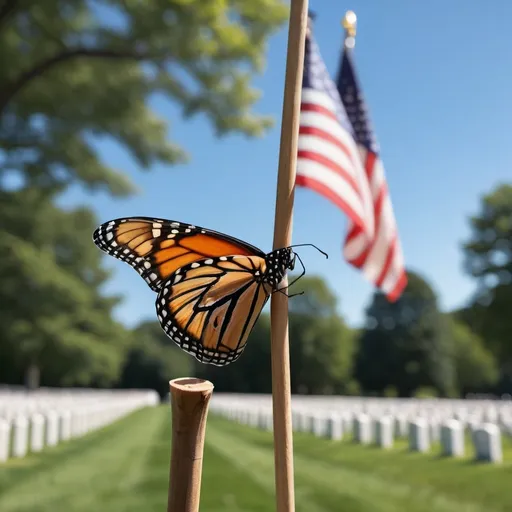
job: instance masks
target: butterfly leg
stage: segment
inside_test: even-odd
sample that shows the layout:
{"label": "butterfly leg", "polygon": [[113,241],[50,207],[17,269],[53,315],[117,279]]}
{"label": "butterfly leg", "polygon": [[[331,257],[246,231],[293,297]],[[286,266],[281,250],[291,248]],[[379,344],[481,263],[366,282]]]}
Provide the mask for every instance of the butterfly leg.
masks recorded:
{"label": "butterfly leg", "polygon": [[288,297],[289,298],[299,295],[303,295],[304,291],[293,294],[288,294],[283,290],[287,290],[290,287],[305,275],[306,271],[305,267],[300,257],[296,252],[295,255],[298,259],[302,266],[302,271],[300,275],[295,279],[288,286],[281,288],[277,289],[273,292],[278,292],[282,293]]}

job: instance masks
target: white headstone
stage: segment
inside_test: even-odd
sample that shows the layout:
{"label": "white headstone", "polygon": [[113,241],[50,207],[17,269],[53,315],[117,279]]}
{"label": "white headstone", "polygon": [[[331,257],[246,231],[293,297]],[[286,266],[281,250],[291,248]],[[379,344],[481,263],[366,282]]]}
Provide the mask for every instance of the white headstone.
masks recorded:
{"label": "white headstone", "polygon": [[311,420],[312,424],[312,433],[317,437],[324,437],[326,434],[326,420],[324,416],[319,414],[315,414],[317,415],[312,416]]}
{"label": "white headstone", "polygon": [[372,424],[371,419],[368,415],[364,414],[360,414],[356,416],[354,423],[354,437],[355,441],[361,444],[370,444],[372,441]]}
{"label": "white headstone", "polygon": [[343,431],[348,433],[352,433],[353,431],[353,425],[354,425],[352,413],[346,413],[342,415],[343,421]]}
{"label": "white headstone", "polygon": [[60,426],[61,438],[64,442],[65,441],[71,438],[71,413],[66,410],[61,412],[60,421]]}
{"label": "white headstone", "polygon": [[28,449],[28,421],[26,417],[21,415],[17,416],[14,422],[14,429],[13,446],[12,453],[14,457],[20,458],[24,457],[27,453]]}
{"label": "white headstone", "polygon": [[407,437],[408,433],[408,420],[406,416],[402,414],[395,417],[395,433],[396,437],[402,438],[403,437]]}
{"label": "white headstone", "polygon": [[453,419],[449,419],[441,426],[441,445],[443,454],[449,456],[460,457],[464,455],[465,448],[464,427],[460,421]]}
{"label": "white headstone", "polygon": [[38,413],[34,413],[31,418],[30,441],[30,450],[33,452],[38,452],[42,450],[44,446],[44,423],[45,425],[44,417]]}
{"label": "white headstone", "polygon": [[436,442],[440,440],[441,432],[441,426],[439,420],[436,418],[431,418],[429,422],[430,434],[430,438],[432,442]]}
{"label": "white headstone", "polygon": [[329,439],[338,441],[342,439],[343,435],[343,423],[342,418],[337,415],[332,414],[327,419],[327,423],[326,434]]}
{"label": "white headstone", "polygon": [[409,426],[409,446],[412,451],[425,452],[429,450],[430,446],[429,429],[429,425],[426,419],[418,417],[410,421]]}
{"label": "white headstone", "polygon": [[58,443],[59,439],[59,415],[55,411],[51,410],[46,412],[46,442],[48,446],[54,446]]}
{"label": "white headstone", "polygon": [[482,460],[497,463],[503,461],[501,434],[498,426],[490,423],[486,423],[476,430],[473,438],[475,446],[475,453],[477,460]]}
{"label": "white headstone", "polygon": [[389,448],[393,446],[393,418],[390,416],[383,416],[376,421],[376,442],[380,447],[385,448]]}
{"label": "white headstone", "polygon": [[271,431],[273,430],[273,416],[271,412],[267,412],[266,415],[266,430]]}
{"label": "white headstone", "polygon": [[9,422],[5,420],[0,418],[0,462],[6,462],[9,457],[10,449],[10,430],[11,430]]}

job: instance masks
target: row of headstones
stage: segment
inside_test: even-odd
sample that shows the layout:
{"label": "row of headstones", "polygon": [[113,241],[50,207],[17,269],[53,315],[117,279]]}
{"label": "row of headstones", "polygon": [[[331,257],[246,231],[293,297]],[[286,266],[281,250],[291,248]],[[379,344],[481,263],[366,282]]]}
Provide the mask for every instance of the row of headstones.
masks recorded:
{"label": "row of headstones", "polygon": [[[457,419],[470,429],[474,431],[475,426],[485,423],[493,423],[498,425],[503,434],[512,435],[512,401],[506,400],[420,399],[407,398],[403,399],[396,399],[365,397],[326,396],[314,396],[294,395],[292,399],[293,408],[318,412],[327,411],[342,411],[351,415],[366,414],[373,418],[388,416],[407,418],[423,417],[433,424],[440,424],[452,419]],[[271,408],[271,395],[218,394],[212,399],[218,405],[227,404],[241,407],[262,408]]]}
{"label": "row of headstones", "polygon": [[46,446],[54,446],[62,442],[79,437],[114,422],[137,409],[158,404],[159,400],[158,395],[151,391],[120,391],[108,397],[100,392],[96,396],[96,400],[93,399],[95,393],[88,394],[87,398],[78,392],[76,398],[70,400],[68,395],[64,401],[55,395],[54,400],[47,396],[41,402],[34,398],[34,394],[20,393],[0,393],[0,463],[6,462],[10,458],[23,458],[30,452],[35,453],[40,452]]}
{"label": "row of headstones", "polygon": [[[440,442],[443,455],[460,457],[465,455],[465,437],[466,429],[464,423],[456,419],[448,419],[440,423],[431,423],[425,418],[418,417],[410,419],[388,415],[375,418],[363,413],[354,415],[348,414],[312,414],[306,411],[292,410],[292,424],[295,431],[303,432],[337,441],[342,440],[345,435],[352,435],[355,442],[366,445],[373,444],[385,449],[393,448],[395,438],[407,437],[410,451],[425,453],[429,451],[433,442]],[[476,459],[496,463],[501,462],[503,458],[501,432],[497,425],[492,423],[485,423],[478,425],[471,425],[469,429]],[[256,409],[244,407],[212,404],[212,412],[243,424],[271,431],[273,427],[272,412],[267,409]]]}

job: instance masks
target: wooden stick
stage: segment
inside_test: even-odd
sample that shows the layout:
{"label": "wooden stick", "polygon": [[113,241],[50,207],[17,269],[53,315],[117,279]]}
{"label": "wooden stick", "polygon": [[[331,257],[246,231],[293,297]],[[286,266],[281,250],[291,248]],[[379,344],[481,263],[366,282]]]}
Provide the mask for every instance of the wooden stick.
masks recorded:
{"label": "wooden stick", "polygon": [[170,387],[172,410],[172,443],[167,512],[198,512],[199,508],[203,452],[207,416],[209,403],[213,392],[213,384],[209,381],[193,378],[182,378],[169,381]]}
{"label": "wooden stick", "polygon": [[[282,119],[273,244],[274,249],[291,245],[294,190],[296,167],[302,79],[304,60],[305,37],[308,19],[308,0],[291,0]],[[288,319],[288,299],[284,294],[274,293],[271,299],[272,380],[275,474],[277,512],[295,512],[293,463],[293,446],[291,416],[290,367],[289,358]]]}

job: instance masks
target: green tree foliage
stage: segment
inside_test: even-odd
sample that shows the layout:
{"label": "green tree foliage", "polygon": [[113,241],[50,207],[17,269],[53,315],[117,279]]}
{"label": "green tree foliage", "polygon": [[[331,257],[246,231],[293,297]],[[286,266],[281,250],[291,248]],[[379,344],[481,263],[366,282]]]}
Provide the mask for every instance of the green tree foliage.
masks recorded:
{"label": "green tree foliage", "polygon": [[367,310],[366,328],[363,332],[360,341],[356,364],[356,375],[363,389],[368,392],[382,392],[389,386],[395,387],[400,396],[411,396],[418,387],[431,387],[436,389],[440,395],[451,395],[454,390],[454,375],[453,360],[451,356],[451,340],[446,322],[438,308],[436,295],[430,285],[418,273],[408,272],[408,284],[399,300],[391,304],[380,291],[376,292]]}
{"label": "green tree foliage", "polygon": [[292,297],[289,303],[290,327],[290,351],[292,392],[297,393],[320,394],[345,391],[351,378],[354,349],[354,336],[337,312],[337,302],[336,297],[325,281],[317,276],[306,276],[290,288],[290,293],[305,291],[303,295]]}
{"label": "green tree foliage", "polygon": [[92,189],[103,188],[114,194],[124,194],[133,190],[125,176],[100,159],[92,142],[99,137],[113,139],[129,151],[141,168],[147,168],[156,162],[171,163],[182,161],[186,155],[182,149],[168,140],[168,126],[147,104],[156,94],[179,105],[185,117],[200,113],[209,119],[219,135],[236,131],[252,136],[262,133],[271,123],[271,118],[254,114],[251,109],[260,95],[251,86],[252,75],[262,69],[267,39],[286,19],[287,7],[278,0],[175,0],[135,1],[101,0],[90,2],[83,0],[47,0],[38,3],[7,0],[0,5],[0,100],[0,172],[15,171],[31,184],[54,187],[78,181]]}
{"label": "green tree foliage", "polygon": [[129,333],[111,317],[113,308],[117,303],[117,297],[105,298],[99,291],[108,274],[100,268],[101,256],[90,240],[96,221],[88,209],[79,208],[66,212],[52,205],[44,194],[32,188],[12,193],[0,192],[0,320],[3,329],[0,338],[0,372],[3,381],[20,382],[25,371],[33,365],[40,370],[42,384],[49,385],[94,384],[105,385],[116,379],[122,359],[122,352]]}
{"label": "green tree foliage", "polygon": [[464,395],[471,392],[483,392],[492,388],[498,378],[498,371],[496,361],[494,357],[490,351],[486,349],[481,338],[475,333],[470,330],[467,325],[457,320],[451,315],[446,316],[449,325],[451,338],[453,342],[453,354],[455,370],[456,387],[460,394]]}
{"label": "green tree foliage", "polygon": [[157,321],[148,321],[142,323],[134,329],[132,338],[133,342],[126,355],[118,387],[125,388],[145,388],[157,390],[162,398],[169,392],[169,380],[181,377],[191,377],[194,372],[194,364],[192,358],[183,351],[171,340],[166,335]]}
{"label": "green tree foliage", "polygon": [[[2,381],[19,382],[26,370],[39,370],[43,384],[107,384],[117,377],[129,337],[125,329],[112,320],[111,313],[118,299],[104,297],[100,288],[109,275],[100,269],[100,252],[92,245],[91,234],[97,223],[91,213],[82,207],[68,213],[53,206],[58,195],[72,184],[121,196],[134,192],[134,187],[124,174],[101,159],[94,142],[108,138],[127,150],[142,170],[156,163],[170,164],[184,161],[187,153],[170,140],[168,124],[150,106],[155,97],[177,104],[183,116],[205,115],[219,136],[233,131],[256,137],[272,124],[269,118],[252,112],[259,93],[250,85],[253,75],[263,69],[266,41],[285,21],[288,8],[278,0],[230,1],[211,0],[99,1],[46,0],[42,2],[0,1],[0,190],[0,275],[3,279],[0,300],[2,335],[0,342],[0,370]],[[146,362],[157,359],[155,350],[146,353]]]}
{"label": "green tree foliage", "polygon": [[496,356],[500,363],[504,384],[509,392],[512,388],[512,326],[510,319],[512,308],[512,185],[502,185],[498,186],[482,199],[479,213],[469,219],[472,232],[470,240],[464,245],[467,272],[477,280],[478,289],[473,301],[465,308],[457,313],[458,318],[463,320],[482,337],[485,344]]}

